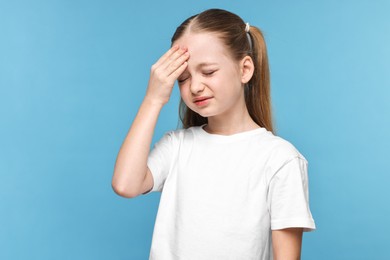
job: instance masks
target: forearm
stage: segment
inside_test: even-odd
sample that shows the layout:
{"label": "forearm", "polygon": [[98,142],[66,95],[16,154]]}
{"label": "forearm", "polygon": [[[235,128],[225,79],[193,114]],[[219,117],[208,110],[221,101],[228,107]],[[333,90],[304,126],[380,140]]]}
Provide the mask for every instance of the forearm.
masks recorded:
{"label": "forearm", "polygon": [[187,67],[187,62],[189,55],[186,49],[182,49],[175,45],[161,57],[151,68],[151,73],[145,98],[121,147],[116,160],[112,182],[112,186],[116,193],[125,197],[134,197],[139,195],[144,182],[147,178],[147,161],[150,150],[152,138],[159,114],[164,104],[168,102],[175,82]]}
{"label": "forearm", "polygon": [[115,191],[121,196],[130,197],[138,195],[139,190],[145,177],[147,170],[147,160],[154,131],[159,114],[163,105],[145,98],[141,105],[129,131],[119,151],[116,162],[112,181],[112,185]]}

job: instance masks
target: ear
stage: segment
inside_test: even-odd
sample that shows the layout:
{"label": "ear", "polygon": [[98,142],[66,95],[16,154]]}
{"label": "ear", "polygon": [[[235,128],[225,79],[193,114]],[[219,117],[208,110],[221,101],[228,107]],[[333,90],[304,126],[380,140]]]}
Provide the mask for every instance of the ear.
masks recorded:
{"label": "ear", "polygon": [[246,56],[241,60],[240,64],[241,80],[241,82],[244,84],[248,83],[252,77],[254,72],[254,64],[252,59],[250,56]]}

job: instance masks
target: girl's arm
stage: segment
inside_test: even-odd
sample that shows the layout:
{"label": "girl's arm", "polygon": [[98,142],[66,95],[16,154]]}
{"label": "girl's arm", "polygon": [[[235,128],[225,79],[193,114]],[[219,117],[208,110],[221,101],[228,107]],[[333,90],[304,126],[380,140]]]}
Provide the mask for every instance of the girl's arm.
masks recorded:
{"label": "girl's arm", "polygon": [[174,46],[157,61],[152,67],[147,92],[129,131],[121,147],[117,157],[112,180],[112,186],[115,192],[123,197],[133,198],[151,189],[153,185],[153,179],[147,166],[147,161],[154,131],[159,114],[162,108],[169,100],[175,80],[183,73],[187,66],[187,61],[189,56],[187,50]]}
{"label": "girl's arm", "polygon": [[286,228],[288,229],[276,230],[272,230],[272,239],[274,256],[274,260],[300,260],[303,229],[301,228]]}

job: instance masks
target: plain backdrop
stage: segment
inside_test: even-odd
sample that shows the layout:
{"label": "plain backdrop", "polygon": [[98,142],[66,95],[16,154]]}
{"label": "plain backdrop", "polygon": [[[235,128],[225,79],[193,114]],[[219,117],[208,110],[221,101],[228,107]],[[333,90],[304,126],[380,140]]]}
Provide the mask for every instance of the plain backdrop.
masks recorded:
{"label": "plain backdrop", "polygon": [[[347,259],[389,259],[390,209],[388,199],[390,195],[389,145],[390,121],[390,1],[329,0],[325,1],[162,1],[54,0],[50,1],[0,0],[0,259],[148,259],[160,192],[128,200],[118,196],[111,190],[111,180],[116,156],[145,93],[151,65],[170,47],[170,39],[177,26],[186,18],[209,8],[222,8],[237,13],[246,21],[261,28],[267,41],[271,73],[273,106],[278,135],[292,142],[309,161],[310,203],[318,230],[304,235],[302,259],[328,260]],[[166,131],[177,128],[179,93],[176,86],[170,102],[162,111],[153,142],[157,141]]]}

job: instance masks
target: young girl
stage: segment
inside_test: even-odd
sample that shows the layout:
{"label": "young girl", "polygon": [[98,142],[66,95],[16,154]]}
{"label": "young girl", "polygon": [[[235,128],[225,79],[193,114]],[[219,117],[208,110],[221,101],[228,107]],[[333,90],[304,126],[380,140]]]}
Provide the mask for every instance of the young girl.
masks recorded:
{"label": "young girl", "polygon": [[[300,259],[302,232],[316,229],[309,207],[307,169],[307,161],[290,143],[274,135],[272,126],[268,63],[265,42],[259,29],[248,24],[235,14],[220,9],[211,9],[189,18],[178,27],[172,39],[172,48],[153,65],[146,95],[117,157],[112,184],[114,189],[119,195],[131,198],[154,191],[162,192],[151,246],[150,259],[164,260],[179,259],[187,260],[266,259]],[[180,112],[183,129],[166,133],[149,154],[154,129],[161,109],[167,103],[176,79],[179,85],[181,97]]]}

